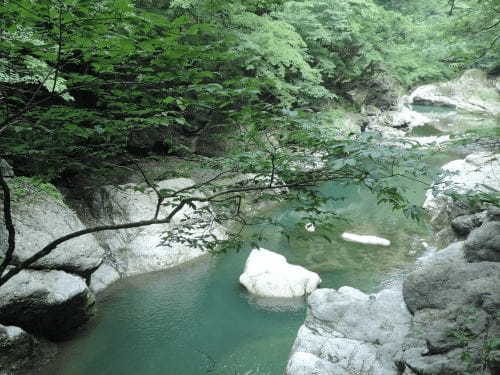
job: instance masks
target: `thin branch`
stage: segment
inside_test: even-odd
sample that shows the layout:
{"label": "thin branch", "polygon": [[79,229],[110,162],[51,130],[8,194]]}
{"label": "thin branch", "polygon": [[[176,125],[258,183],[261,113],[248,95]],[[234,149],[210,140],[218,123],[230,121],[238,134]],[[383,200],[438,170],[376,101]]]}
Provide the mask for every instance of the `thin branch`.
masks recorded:
{"label": "thin branch", "polygon": [[157,197],[157,202],[153,219],[158,219],[159,214],[160,212],[161,206],[165,198],[157,188],[157,186],[153,183],[150,180],[142,168],[136,160],[133,160],[134,163],[141,174],[147,185],[151,187],[155,193]]}

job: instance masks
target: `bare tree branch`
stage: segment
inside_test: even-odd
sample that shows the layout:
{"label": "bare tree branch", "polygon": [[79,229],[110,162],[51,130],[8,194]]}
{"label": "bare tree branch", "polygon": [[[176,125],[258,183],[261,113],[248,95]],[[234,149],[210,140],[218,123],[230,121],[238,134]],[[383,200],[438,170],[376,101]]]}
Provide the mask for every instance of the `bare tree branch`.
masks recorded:
{"label": "bare tree branch", "polygon": [[7,183],[4,178],[2,168],[0,168],[0,185],[2,189],[3,193],[3,205],[4,223],[8,233],[8,247],[6,253],[5,253],[3,262],[0,265],[0,278],[4,272],[7,267],[11,262],[15,249],[15,229],[12,218],[11,201],[11,196],[10,189]]}

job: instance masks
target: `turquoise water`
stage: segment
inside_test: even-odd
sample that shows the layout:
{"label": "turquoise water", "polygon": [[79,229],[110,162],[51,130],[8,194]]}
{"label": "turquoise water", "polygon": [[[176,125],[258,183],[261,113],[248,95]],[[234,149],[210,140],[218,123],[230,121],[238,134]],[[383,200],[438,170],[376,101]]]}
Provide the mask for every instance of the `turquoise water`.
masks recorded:
{"label": "turquoise water", "polygon": [[[118,282],[99,297],[97,316],[75,338],[61,346],[61,352],[52,366],[42,373],[46,375],[194,375],[206,374],[227,375],[278,375],[283,373],[291,347],[305,315],[304,300],[265,300],[252,298],[239,286],[238,281],[250,248],[218,256],[208,256],[191,263],[170,270],[133,277]],[[258,231],[264,239],[262,246],[285,255],[291,263],[300,264],[321,274],[322,287],[337,288],[347,284],[367,292],[375,291],[388,283],[396,282],[411,269],[416,257],[426,251],[424,242],[431,234],[425,223],[407,220],[401,213],[392,211],[389,207],[377,205],[374,197],[358,186],[346,186],[326,183],[321,189],[323,193],[336,198],[344,198],[331,203],[329,207],[349,220],[339,221],[331,228],[309,233],[298,223],[302,217],[294,208],[294,201],[267,212],[292,232],[288,240],[272,226],[253,227],[252,232]],[[366,246],[342,241],[340,236],[344,231],[381,236],[393,242],[389,247]],[[407,187],[406,195],[416,204],[422,203],[426,186],[402,179],[401,184]],[[429,159],[431,167],[436,169],[454,157],[442,154]]]}
{"label": "turquoise water", "polygon": [[[100,297],[98,315],[76,338],[63,345],[56,362],[45,374],[80,375],[178,374],[183,375],[215,374],[220,375],[281,374],[298,329],[304,320],[304,301],[254,300],[238,285],[238,278],[242,271],[249,249],[207,258],[174,269],[125,279],[114,285]],[[351,221],[341,222],[328,232],[332,242],[323,239],[321,229],[314,233],[307,232],[299,226],[288,240],[271,227],[256,228],[265,238],[264,247],[285,254],[290,262],[303,265],[321,274],[324,287],[337,288],[344,285],[350,285],[366,291],[375,291],[385,279],[397,279],[424,249],[420,241],[427,236],[428,230],[423,224],[410,221],[386,207],[376,205],[375,199],[358,186],[345,186],[329,184],[322,187],[324,192],[333,196],[346,198],[331,205]],[[341,241],[340,236],[345,230],[382,236],[393,241],[390,247],[365,246]],[[292,226],[302,218],[293,208],[292,203],[269,212],[284,225]],[[416,201],[421,201],[426,187],[410,183],[408,193]]]}

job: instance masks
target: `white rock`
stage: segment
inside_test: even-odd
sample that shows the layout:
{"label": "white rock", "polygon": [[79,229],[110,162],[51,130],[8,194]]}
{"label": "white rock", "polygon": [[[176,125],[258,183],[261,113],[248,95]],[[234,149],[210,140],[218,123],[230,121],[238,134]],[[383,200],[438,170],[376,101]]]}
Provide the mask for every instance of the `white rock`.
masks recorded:
{"label": "white rock", "polygon": [[305,229],[309,232],[315,232],[316,228],[314,224],[312,223],[306,223],[304,227],[305,227]]}
{"label": "white rock", "polygon": [[390,246],[391,242],[388,240],[380,237],[367,235],[361,235],[345,232],[344,232],[341,237],[346,241],[359,243],[369,245],[386,246]]}
{"label": "white rock", "polygon": [[420,113],[414,111],[406,106],[404,106],[397,111],[390,113],[390,125],[396,127],[407,127],[411,128],[425,125],[432,122],[432,119]]}
{"label": "white rock", "polygon": [[286,298],[299,297],[311,293],[317,288],[321,281],[318,274],[307,270],[303,267],[289,264],[284,256],[262,248],[252,250],[246,262],[243,274],[239,278],[240,283],[245,286],[249,292],[262,297],[279,297]]}
{"label": "white rock", "polygon": [[[184,206],[174,217],[170,224],[153,225],[137,228],[117,231],[97,233],[96,237],[109,248],[120,272],[125,276],[166,269],[192,260],[206,254],[203,250],[180,240],[163,241],[169,234],[178,230],[183,230],[182,237],[191,239],[203,237],[207,238],[212,235],[222,240],[225,234],[224,229],[219,225],[214,223],[208,227],[200,228],[200,223],[209,219],[189,206]],[[152,189],[141,191],[137,190],[138,184],[126,184],[118,187],[110,186],[103,187],[96,195],[93,203],[95,215],[99,224],[113,224],[152,219],[157,203],[156,195]],[[160,181],[157,188],[162,189],[177,190],[195,185],[193,180],[182,178]],[[171,199],[164,201],[159,217],[163,217],[173,208],[165,205],[177,203]],[[192,194],[203,195],[195,192]]]}
{"label": "white rock", "polygon": [[490,192],[496,190],[500,190],[500,154],[495,154],[482,152],[469,155],[465,159],[455,160],[445,164],[442,168],[443,173],[440,179],[427,191],[423,207],[431,215],[431,223],[436,230],[442,229],[443,227],[448,226],[451,219],[458,215],[468,213],[459,208],[446,193],[453,192],[464,194],[471,192]]}

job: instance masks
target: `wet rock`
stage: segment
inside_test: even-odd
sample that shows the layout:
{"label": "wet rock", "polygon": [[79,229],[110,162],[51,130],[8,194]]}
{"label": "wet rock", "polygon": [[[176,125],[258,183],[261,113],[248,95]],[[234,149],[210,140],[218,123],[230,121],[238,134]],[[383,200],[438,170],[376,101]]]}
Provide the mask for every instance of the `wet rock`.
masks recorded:
{"label": "wet rock", "polygon": [[23,270],[0,288],[0,323],[6,325],[13,325],[18,326],[31,333],[45,337],[52,340],[64,339],[72,334],[74,330],[86,322],[93,314],[94,297],[82,278],[62,271],[47,271]]}
{"label": "wet rock", "polygon": [[263,297],[271,297],[290,298],[302,296],[309,294],[315,290],[321,281],[319,275],[300,266],[289,264],[284,256],[265,249],[253,249],[246,262],[243,274],[239,278],[240,283],[251,293]]}
{"label": "wet rock", "polygon": [[8,375],[33,373],[36,368],[51,359],[55,354],[57,349],[54,345],[47,342],[43,342],[18,327],[12,326],[4,326],[0,324],[0,375]]}
{"label": "wet rock", "polygon": [[[65,235],[86,228],[75,213],[64,202],[47,195],[35,193],[26,197],[13,205],[13,214],[16,233],[16,250],[14,254],[14,262],[24,261],[51,242]],[[30,267],[41,269],[56,269],[79,274],[86,277],[102,263],[104,251],[97,242],[93,235],[89,234],[68,241],[61,244],[48,255],[36,262]],[[4,227],[3,216],[0,220],[0,225]],[[0,251],[5,251],[5,247],[1,247]]]}

